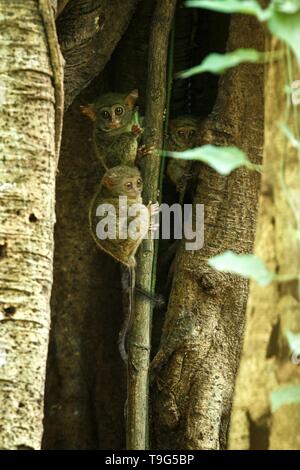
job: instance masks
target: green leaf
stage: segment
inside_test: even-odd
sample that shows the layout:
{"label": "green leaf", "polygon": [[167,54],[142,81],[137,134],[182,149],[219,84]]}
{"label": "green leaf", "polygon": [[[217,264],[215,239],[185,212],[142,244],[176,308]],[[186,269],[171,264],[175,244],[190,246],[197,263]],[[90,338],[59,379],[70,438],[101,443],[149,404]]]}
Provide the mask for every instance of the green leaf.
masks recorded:
{"label": "green leaf", "polygon": [[224,13],[239,13],[253,15],[257,17],[260,21],[267,21],[268,27],[272,34],[288,44],[295,54],[300,64],[300,0],[275,0],[271,1],[268,8],[264,10],[260,7],[259,3],[254,0],[187,0],[186,6],[206,9]]}
{"label": "green leaf", "polygon": [[297,231],[296,229],[295,234],[296,239],[300,241],[300,231]]}
{"label": "green leaf", "polygon": [[268,27],[272,34],[288,44],[295,54],[299,63],[300,63],[300,46],[299,48],[300,40],[300,10],[293,14],[283,13],[277,11],[273,11],[271,16],[268,22]]}
{"label": "green leaf", "polygon": [[217,270],[237,274],[243,277],[253,279],[261,286],[265,286],[271,282],[274,278],[275,274],[269,271],[266,267],[262,260],[252,254],[237,254],[230,251],[227,251],[219,255],[213,257],[208,260],[208,264]]}
{"label": "green leaf", "polygon": [[300,334],[296,334],[291,331],[287,330],[285,334],[287,338],[289,346],[292,352],[300,353]]}
{"label": "green leaf", "polygon": [[285,332],[285,334],[292,354],[291,359],[291,360],[294,365],[299,365],[300,363],[300,334],[296,334],[289,330]]}
{"label": "green leaf", "polygon": [[139,125],[140,123],[140,118],[138,110],[137,109],[134,111],[133,118],[133,124]]}
{"label": "green leaf", "polygon": [[185,3],[187,7],[197,8],[201,8],[215,11],[223,13],[240,13],[244,14],[253,15],[257,17],[261,21],[266,21],[270,16],[272,12],[268,9],[264,10],[260,7],[259,3],[254,0],[189,0]]}
{"label": "green leaf", "polygon": [[222,147],[211,145],[205,145],[193,149],[182,152],[167,152],[167,154],[175,158],[190,160],[202,161],[210,166],[222,175],[228,175],[230,172],[239,167],[245,165],[247,166],[251,164],[244,152],[236,147]]}
{"label": "green leaf", "polygon": [[273,4],[275,9],[278,11],[291,14],[296,13],[299,9],[300,11],[300,0],[273,0]]}
{"label": "green leaf", "polygon": [[215,74],[219,74],[223,73],[227,69],[236,66],[244,62],[250,62],[254,63],[260,61],[263,55],[254,49],[237,49],[236,51],[224,54],[213,53],[208,55],[202,62],[202,63],[183,72],[179,72],[176,76],[180,78],[187,78],[193,75],[198,74],[205,72],[210,72]]}
{"label": "green leaf", "polygon": [[293,147],[298,149],[299,151],[300,149],[300,142],[295,136],[288,126],[286,124],[280,123],[278,126],[290,142]]}
{"label": "green leaf", "polygon": [[290,404],[299,403],[300,401],[300,385],[288,385],[286,386],[282,386],[277,389],[272,391],[270,395],[271,405],[272,412],[274,412],[282,406]]}

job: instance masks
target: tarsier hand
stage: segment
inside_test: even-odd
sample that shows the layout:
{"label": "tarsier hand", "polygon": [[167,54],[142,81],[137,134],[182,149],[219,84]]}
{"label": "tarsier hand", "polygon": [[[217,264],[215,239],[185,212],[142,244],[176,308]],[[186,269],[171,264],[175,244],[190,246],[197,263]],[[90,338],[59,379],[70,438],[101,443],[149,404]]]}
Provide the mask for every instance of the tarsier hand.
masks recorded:
{"label": "tarsier hand", "polygon": [[182,192],[185,191],[188,180],[189,180],[193,178],[193,174],[190,172],[185,172],[176,185],[176,189],[178,192]]}
{"label": "tarsier hand", "polygon": [[136,137],[140,136],[143,132],[144,130],[145,129],[141,128],[139,124],[134,124],[131,129],[131,133]]}
{"label": "tarsier hand", "polygon": [[147,208],[148,208],[150,220],[149,227],[149,231],[154,232],[159,229],[159,222],[153,222],[152,219],[153,218],[159,213],[159,204],[158,202],[154,203],[151,202],[153,201],[149,201]]}
{"label": "tarsier hand", "polygon": [[137,158],[142,158],[140,157],[148,156],[152,154],[155,147],[153,146],[149,146],[143,145],[139,147],[137,151]]}

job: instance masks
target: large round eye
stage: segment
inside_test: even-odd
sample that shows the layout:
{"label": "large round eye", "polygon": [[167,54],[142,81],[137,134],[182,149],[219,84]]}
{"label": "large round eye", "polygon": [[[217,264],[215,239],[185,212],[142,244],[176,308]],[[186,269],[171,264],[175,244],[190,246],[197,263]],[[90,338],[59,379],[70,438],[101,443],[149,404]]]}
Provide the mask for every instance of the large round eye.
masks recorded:
{"label": "large round eye", "polygon": [[139,177],[137,181],[137,185],[139,188],[142,184],[142,179],[140,178]]}
{"label": "large round eye", "polygon": [[106,120],[108,120],[110,117],[110,115],[108,111],[105,110],[101,112],[101,116]]}
{"label": "large round eye", "polygon": [[118,116],[122,115],[124,111],[124,109],[120,106],[119,106],[115,108],[115,114]]}
{"label": "large round eye", "polygon": [[190,130],[189,133],[189,137],[193,137],[194,136],[196,131],[194,130]]}
{"label": "large round eye", "polygon": [[125,186],[126,186],[127,189],[132,189],[133,187],[133,186],[132,182],[127,182]]}
{"label": "large round eye", "polygon": [[185,132],[183,130],[179,130],[178,133],[179,137],[184,137],[185,136]]}

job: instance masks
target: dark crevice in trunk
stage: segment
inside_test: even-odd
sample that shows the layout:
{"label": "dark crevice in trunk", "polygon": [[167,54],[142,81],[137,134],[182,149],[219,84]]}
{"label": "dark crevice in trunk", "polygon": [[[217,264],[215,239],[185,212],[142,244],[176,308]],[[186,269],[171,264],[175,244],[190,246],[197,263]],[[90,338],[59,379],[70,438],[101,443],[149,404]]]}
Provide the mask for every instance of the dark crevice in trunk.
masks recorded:
{"label": "dark crevice in trunk", "polygon": [[249,422],[249,450],[267,450],[269,447],[270,430],[269,425],[266,420],[261,420],[260,423],[253,421],[248,413],[247,417]]}

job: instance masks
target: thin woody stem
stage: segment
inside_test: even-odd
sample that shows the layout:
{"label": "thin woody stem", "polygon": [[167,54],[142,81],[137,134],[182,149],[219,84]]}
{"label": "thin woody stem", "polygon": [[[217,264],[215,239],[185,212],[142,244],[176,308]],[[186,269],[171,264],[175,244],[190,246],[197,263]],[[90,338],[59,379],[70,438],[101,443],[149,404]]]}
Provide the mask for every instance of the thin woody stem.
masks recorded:
{"label": "thin woody stem", "polygon": [[[143,170],[144,178],[144,201],[156,201],[158,196],[160,169],[161,161],[160,154],[163,144],[163,119],[166,102],[168,47],[171,28],[177,0],[166,0],[162,2],[158,0],[155,9],[152,20],[149,42],[148,74],[145,128],[143,143],[148,146],[155,146],[153,154],[147,157]],[[135,449],[140,450],[148,448],[148,391],[149,383],[148,374],[149,366],[152,305],[149,301],[141,296],[136,296],[135,305],[134,320],[129,342],[127,422],[127,449]],[[146,291],[151,292],[153,288],[154,240],[147,240],[148,243],[142,243],[137,258],[137,284]]]}

